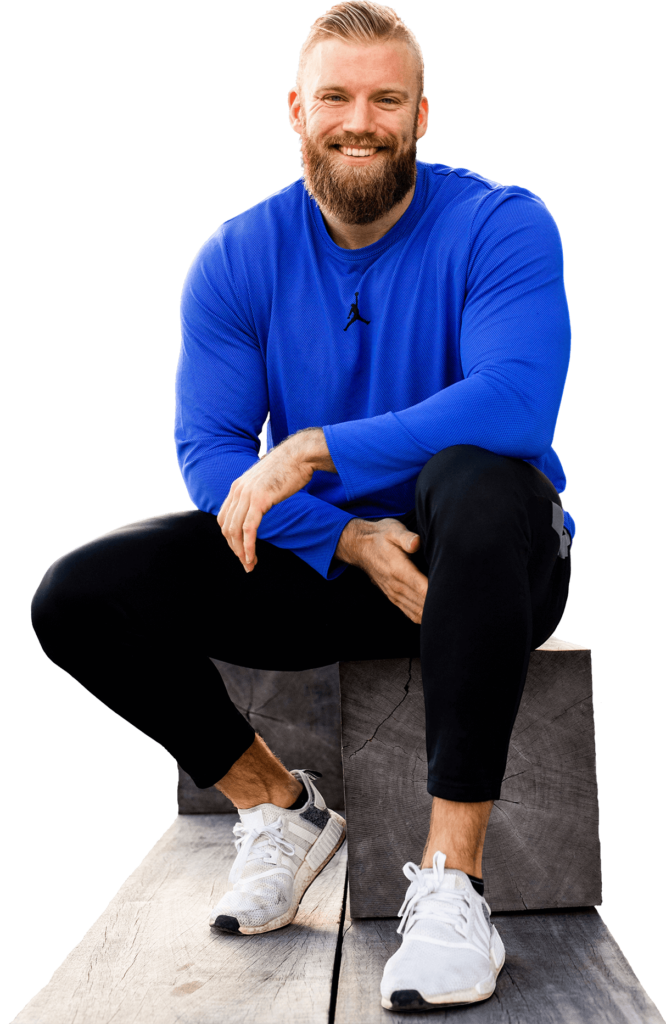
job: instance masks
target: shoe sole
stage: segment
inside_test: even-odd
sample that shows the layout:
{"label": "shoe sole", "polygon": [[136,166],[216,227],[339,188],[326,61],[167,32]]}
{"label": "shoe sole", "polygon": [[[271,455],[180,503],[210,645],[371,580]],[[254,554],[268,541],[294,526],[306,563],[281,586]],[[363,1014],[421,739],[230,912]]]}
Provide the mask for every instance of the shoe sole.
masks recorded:
{"label": "shoe sole", "polygon": [[330,819],[341,827],[341,834],[334,847],[318,867],[314,870],[307,862],[307,856],[314,852],[317,846],[321,842],[330,826],[331,822],[326,825],[321,834],[308,852],[305,859],[294,876],[294,902],[289,910],[279,917],[272,920],[261,926],[241,926],[236,930],[226,929],[211,925],[217,931],[238,935],[249,935],[260,934],[279,929],[291,923],[297,914],[301,900],[309,887],[338,851],[346,838],[346,821],[335,812],[329,810]]}
{"label": "shoe sole", "polygon": [[440,1010],[444,1008],[466,1005],[487,1000],[491,997],[495,990],[497,978],[504,965],[505,957],[503,956],[500,964],[492,970],[488,976],[471,989],[448,993],[441,996],[434,995],[425,999],[418,990],[401,990],[393,993],[390,999],[381,998],[381,1004],[384,1009],[400,1012],[420,1012],[428,1010]]}

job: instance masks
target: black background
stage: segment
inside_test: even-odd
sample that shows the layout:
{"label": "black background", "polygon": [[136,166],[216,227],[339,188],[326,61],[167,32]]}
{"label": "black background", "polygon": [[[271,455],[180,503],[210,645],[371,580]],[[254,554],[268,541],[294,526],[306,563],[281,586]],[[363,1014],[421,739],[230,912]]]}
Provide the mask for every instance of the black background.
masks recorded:
{"label": "black background", "polygon": [[[84,119],[75,102],[52,136],[51,167],[39,180],[24,271],[40,283],[25,314],[26,344],[36,353],[27,371],[30,424],[24,458],[29,477],[18,503],[28,524],[19,590],[25,611],[19,664],[10,681],[14,707],[8,719],[11,783],[6,792],[13,843],[10,872],[11,936],[30,970],[21,982],[12,979],[11,1015],[43,985],[176,815],[176,765],[160,746],[119,719],[44,657],[29,623],[29,602],[46,568],[61,554],[123,523],[162,512],[193,508],[177,468],[173,443],[173,382],[179,343],[178,300],[183,277],[196,252],[215,227],[300,176],[298,141],[288,126],[286,94],[294,79],[298,46],[321,7],[301,14],[289,52],[279,52],[262,36],[257,43],[262,74],[228,78],[218,58],[216,76],[208,66],[215,53],[201,55],[202,73],[175,85],[174,74],[151,87],[135,53],[112,83],[99,81],[93,119]],[[573,357],[554,442],[569,478],[564,503],[578,521],[570,602],[557,635],[592,647],[597,637],[597,558],[606,557],[597,537],[613,498],[596,458],[603,441],[593,410],[597,299],[590,290],[590,248],[595,214],[582,203],[568,141],[582,114],[566,107],[543,66],[523,67],[541,88],[538,112],[506,97],[526,92],[524,82],[505,80],[500,88],[481,70],[473,87],[442,70],[417,16],[404,15],[425,46],[427,95],[432,106],[428,133],[418,146],[418,159],[467,167],[500,181],[525,185],[542,197],[557,222],[565,248],[567,290],[573,325]],[[644,935],[660,880],[649,845],[638,843],[652,805],[642,785],[627,777],[627,747],[646,726],[641,708],[623,698],[623,682],[609,658],[599,666],[594,689],[603,872],[603,916],[645,988],[660,1001],[656,962]],[[62,71],[59,83],[67,95],[68,72]]]}

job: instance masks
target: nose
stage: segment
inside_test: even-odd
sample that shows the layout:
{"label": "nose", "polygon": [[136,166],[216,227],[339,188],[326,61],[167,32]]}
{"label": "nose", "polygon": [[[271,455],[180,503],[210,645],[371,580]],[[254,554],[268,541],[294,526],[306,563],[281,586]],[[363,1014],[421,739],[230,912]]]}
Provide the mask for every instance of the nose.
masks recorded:
{"label": "nose", "polygon": [[374,133],[376,127],[374,116],[374,111],[371,103],[363,99],[356,99],[347,109],[347,115],[342,126],[343,130],[356,135],[360,136]]}

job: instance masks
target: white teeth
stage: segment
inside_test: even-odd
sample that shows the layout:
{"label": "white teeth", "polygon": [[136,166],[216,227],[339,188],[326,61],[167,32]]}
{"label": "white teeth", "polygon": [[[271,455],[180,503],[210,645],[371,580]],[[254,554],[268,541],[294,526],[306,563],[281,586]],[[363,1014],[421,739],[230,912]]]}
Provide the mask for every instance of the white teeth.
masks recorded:
{"label": "white teeth", "polygon": [[341,147],[342,153],[347,156],[364,157],[372,155],[376,152],[376,148],[361,149],[346,147]]}

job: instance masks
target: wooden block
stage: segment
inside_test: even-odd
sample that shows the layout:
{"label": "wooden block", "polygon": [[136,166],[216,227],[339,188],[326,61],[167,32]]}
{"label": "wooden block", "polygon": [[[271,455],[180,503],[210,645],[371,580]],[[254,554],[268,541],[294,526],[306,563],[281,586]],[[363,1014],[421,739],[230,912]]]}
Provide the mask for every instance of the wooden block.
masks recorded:
{"label": "wooden block", "polygon": [[[432,1024],[448,1017],[469,1024],[663,1024],[662,1017],[640,984],[603,921],[592,907],[573,911],[553,911],[499,915],[493,920],[507,948],[507,959],[494,994],[489,1000],[468,1007],[439,1011],[434,1019],[432,1012],[409,1014],[409,1024]],[[388,1015],[380,1006],[379,987],[385,961],[398,949],[400,938],[396,933],[397,920],[376,919],[346,921],[334,1024],[385,1024]]]}
{"label": "wooden block", "polygon": [[[483,867],[487,898],[494,911],[598,905],[601,901],[601,884],[590,650],[553,638],[531,656],[529,672],[511,743],[501,798],[494,806],[488,830]],[[353,917],[394,917],[403,899],[406,885],[401,866],[408,861],[419,862],[427,834],[431,799],[426,792],[427,770],[423,695],[419,660],[400,659],[343,663],[340,667],[345,791],[348,832],[351,912]]]}
{"label": "wooden block", "polygon": [[[344,805],[342,780],[338,665],[333,665],[301,672],[283,672],[248,669],[218,661],[213,661],[224,679],[230,697],[287,768],[312,768],[324,774],[317,784],[330,807],[341,809]],[[198,789],[187,774],[179,767],[178,806],[180,814],[233,812],[233,805],[214,787],[204,790]]]}
{"label": "wooden block", "polygon": [[180,816],[120,890],[113,901],[48,983],[15,1018],[15,1024],[205,1024],[240,1021],[328,1024],[331,988],[345,883],[346,853],[344,846],[306,893],[294,923],[288,928],[258,936],[236,936],[213,932],[208,925],[209,909],[225,890],[229,868],[235,854],[231,832],[236,815]]}

